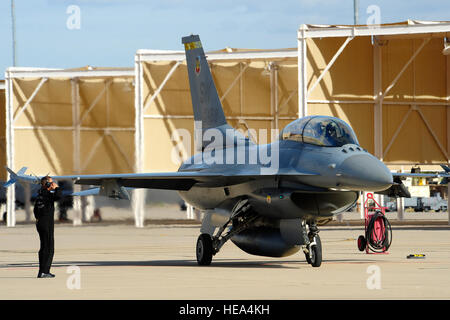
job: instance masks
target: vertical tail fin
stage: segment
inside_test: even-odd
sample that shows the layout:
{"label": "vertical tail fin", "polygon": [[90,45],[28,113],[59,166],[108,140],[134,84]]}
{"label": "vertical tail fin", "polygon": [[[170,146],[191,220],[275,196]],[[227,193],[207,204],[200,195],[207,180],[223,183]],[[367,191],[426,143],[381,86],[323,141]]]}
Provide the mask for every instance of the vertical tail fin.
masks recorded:
{"label": "vertical tail fin", "polygon": [[194,116],[194,121],[201,121],[203,129],[215,128],[227,124],[220,100],[217,92],[203,48],[198,35],[190,35],[192,36],[183,37],[182,42],[185,47],[187,65]]}

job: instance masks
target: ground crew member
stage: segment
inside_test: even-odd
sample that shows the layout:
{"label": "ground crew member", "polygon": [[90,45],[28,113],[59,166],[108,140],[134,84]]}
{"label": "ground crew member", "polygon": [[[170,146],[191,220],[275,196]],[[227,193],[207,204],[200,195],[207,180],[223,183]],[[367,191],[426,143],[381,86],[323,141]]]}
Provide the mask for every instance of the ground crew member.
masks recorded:
{"label": "ground crew member", "polygon": [[35,202],[34,213],[36,220],[36,227],[40,237],[39,264],[39,269],[38,278],[52,278],[56,276],[50,273],[50,270],[54,253],[54,202],[61,198],[61,190],[51,177],[47,176],[41,179],[41,187]]}

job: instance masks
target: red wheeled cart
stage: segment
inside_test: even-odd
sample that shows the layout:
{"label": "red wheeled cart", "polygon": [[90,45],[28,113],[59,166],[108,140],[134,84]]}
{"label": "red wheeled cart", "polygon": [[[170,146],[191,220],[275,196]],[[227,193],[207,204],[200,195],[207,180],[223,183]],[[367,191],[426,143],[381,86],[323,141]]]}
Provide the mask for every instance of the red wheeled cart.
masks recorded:
{"label": "red wheeled cart", "polygon": [[372,193],[368,193],[364,205],[365,229],[365,235],[359,235],[357,242],[358,248],[361,252],[365,250],[367,254],[372,253],[387,253],[392,241],[392,230],[389,222],[385,215],[385,209],[387,208],[379,205],[374,198]]}

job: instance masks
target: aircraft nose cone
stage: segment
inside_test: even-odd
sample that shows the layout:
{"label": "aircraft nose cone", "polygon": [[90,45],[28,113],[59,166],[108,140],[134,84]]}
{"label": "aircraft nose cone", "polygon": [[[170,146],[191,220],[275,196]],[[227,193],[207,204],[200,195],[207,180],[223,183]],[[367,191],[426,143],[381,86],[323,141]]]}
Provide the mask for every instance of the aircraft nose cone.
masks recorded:
{"label": "aircraft nose cone", "polygon": [[393,178],[391,173],[387,167],[379,160],[373,156],[368,154],[360,154],[351,156],[343,161],[339,168],[338,172],[340,176],[338,180],[340,188],[346,188],[352,190],[375,191],[380,191],[388,189],[393,183]]}

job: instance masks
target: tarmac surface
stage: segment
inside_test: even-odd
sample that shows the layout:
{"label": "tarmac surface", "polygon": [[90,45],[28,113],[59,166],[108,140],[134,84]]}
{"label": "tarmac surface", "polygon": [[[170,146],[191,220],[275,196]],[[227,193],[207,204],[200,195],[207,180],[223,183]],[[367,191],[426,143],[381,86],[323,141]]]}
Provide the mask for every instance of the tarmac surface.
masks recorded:
{"label": "tarmac surface", "polygon": [[[284,259],[253,256],[242,251],[230,242],[226,243],[220,252],[214,257],[211,266],[198,267],[195,257],[195,245],[199,232],[199,222],[183,220],[167,220],[147,221],[145,228],[135,228],[132,221],[105,221],[75,227],[70,224],[55,224],[55,253],[52,271],[57,277],[53,279],[37,279],[39,240],[34,223],[19,223],[14,229],[0,225],[0,299],[156,299],[161,300],[184,299],[194,300],[215,299],[273,299],[277,300],[306,299],[450,299],[450,228],[444,219],[440,225],[393,225],[393,242],[388,254],[367,254],[357,250],[356,239],[364,230],[362,222],[360,226],[322,226],[320,234],[323,246],[323,262],[321,267],[313,268],[306,262],[302,251]],[[406,259],[407,255],[416,253],[426,254],[425,259]]]}

